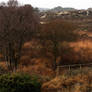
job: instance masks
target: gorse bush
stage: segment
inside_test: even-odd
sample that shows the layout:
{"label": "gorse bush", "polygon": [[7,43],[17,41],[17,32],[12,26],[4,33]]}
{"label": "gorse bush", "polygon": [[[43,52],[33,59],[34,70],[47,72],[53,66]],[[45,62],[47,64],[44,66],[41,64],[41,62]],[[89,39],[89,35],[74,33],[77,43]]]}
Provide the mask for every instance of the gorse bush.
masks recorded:
{"label": "gorse bush", "polygon": [[41,85],[40,81],[39,83],[37,77],[28,75],[29,74],[21,74],[17,73],[19,74],[9,74],[1,75],[0,78],[0,92],[40,92]]}

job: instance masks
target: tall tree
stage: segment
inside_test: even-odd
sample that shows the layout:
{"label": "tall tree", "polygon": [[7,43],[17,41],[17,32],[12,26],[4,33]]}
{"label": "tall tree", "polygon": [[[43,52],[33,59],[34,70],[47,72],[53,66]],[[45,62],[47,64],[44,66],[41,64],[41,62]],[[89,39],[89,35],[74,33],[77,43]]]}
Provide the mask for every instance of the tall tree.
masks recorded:
{"label": "tall tree", "polygon": [[4,49],[6,59],[9,63],[9,67],[15,70],[17,67],[18,61],[20,60],[21,54],[22,46],[24,42],[30,40],[36,32],[39,24],[39,22],[36,15],[35,15],[33,7],[30,5],[21,6],[17,6],[15,2],[13,1],[15,0],[10,0],[8,3],[9,6],[1,7],[0,10],[0,44]]}
{"label": "tall tree", "polygon": [[17,0],[9,0],[7,3],[8,6],[13,7],[19,6],[17,5],[19,4]]}
{"label": "tall tree", "polygon": [[[43,25],[42,26],[42,31],[40,32],[40,36],[39,37],[44,40],[46,40],[44,42],[48,41],[47,42],[49,41],[51,46],[52,46],[52,52],[54,56],[53,69],[55,70],[57,66],[56,63],[57,58],[59,54],[58,47],[59,43],[62,43],[64,41],[71,41],[76,40],[77,36],[77,35],[74,30],[75,30],[77,26],[75,25],[71,22],[64,21],[60,20],[53,20],[55,21],[51,21]],[[47,48],[50,46],[46,46]]]}

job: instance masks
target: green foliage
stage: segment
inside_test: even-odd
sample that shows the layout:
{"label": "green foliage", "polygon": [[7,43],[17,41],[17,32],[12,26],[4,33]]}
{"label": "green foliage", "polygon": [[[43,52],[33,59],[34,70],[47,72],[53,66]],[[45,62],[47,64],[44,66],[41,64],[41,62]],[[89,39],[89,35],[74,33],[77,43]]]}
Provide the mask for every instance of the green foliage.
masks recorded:
{"label": "green foliage", "polygon": [[38,82],[38,80],[36,76],[31,76],[27,74],[22,74],[16,73],[18,74],[9,74],[1,75],[0,78],[0,92],[40,92],[41,84],[42,83]]}
{"label": "green foliage", "polygon": [[8,71],[9,70],[5,67],[1,65],[0,66],[0,76],[2,74],[6,74]]}

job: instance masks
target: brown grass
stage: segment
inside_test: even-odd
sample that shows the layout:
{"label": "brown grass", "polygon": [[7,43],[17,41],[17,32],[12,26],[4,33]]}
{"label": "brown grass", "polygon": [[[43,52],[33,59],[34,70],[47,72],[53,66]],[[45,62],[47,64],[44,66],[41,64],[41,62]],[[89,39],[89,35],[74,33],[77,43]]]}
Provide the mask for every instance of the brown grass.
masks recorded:
{"label": "brown grass", "polygon": [[90,40],[85,40],[83,41],[82,39],[81,41],[73,42],[70,43],[71,48],[72,47],[75,47],[76,51],[77,50],[81,48],[87,48],[92,49],[92,41]]}
{"label": "brown grass", "polygon": [[90,73],[86,73],[88,74],[83,74],[81,77],[81,74],[79,74],[75,76],[69,76],[71,77],[67,76],[69,77],[65,76],[61,75],[63,76],[59,76],[48,82],[43,84],[42,89],[43,92],[50,92],[50,89],[59,89],[64,91],[62,92],[90,92],[88,90],[90,89],[88,89],[89,87],[92,92],[92,74]]}

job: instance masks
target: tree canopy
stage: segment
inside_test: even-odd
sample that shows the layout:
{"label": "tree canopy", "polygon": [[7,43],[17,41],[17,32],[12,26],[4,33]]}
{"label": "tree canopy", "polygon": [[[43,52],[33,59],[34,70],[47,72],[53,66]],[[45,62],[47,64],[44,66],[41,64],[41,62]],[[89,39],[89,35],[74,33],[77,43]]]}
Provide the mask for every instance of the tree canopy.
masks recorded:
{"label": "tree canopy", "polygon": [[0,9],[0,46],[5,50],[3,51],[7,59],[8,62],[9,60],[10,64],[13,60],[15,62],[20,59],[21,53],[20,54],[22,47],[22,46],[24,42],[30,40],[36,32],[38,28],[39,22],[38,16],[36,16],[36,14],[32,6],[30,5],[18,6],[18,2],[15,0],[9,0],[9,2],[7,2],[6,6],[1,6]]}
{"label": "tree canopy", "polygon": [[[75,29],[78,27],[71,22],[69,22],[61,20],[54,20],[47,23],[42,25],[41,24],[42,29],[39,34],[39,38],[45,43],[44,48],[46,45],[46,49],[51,49],[47,51],[52,51],[54,57],[53,68],[55,71],[56,67],[56,60],[59,54],[59,43],[62,43],[64,41],[73,41],[77,39],[77,35],[75,31]],[[47,43],[49,44],[46,44]]]}

